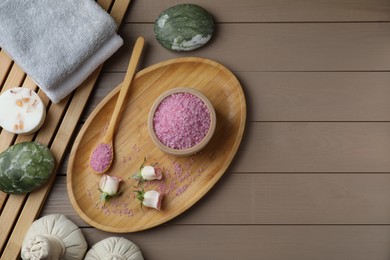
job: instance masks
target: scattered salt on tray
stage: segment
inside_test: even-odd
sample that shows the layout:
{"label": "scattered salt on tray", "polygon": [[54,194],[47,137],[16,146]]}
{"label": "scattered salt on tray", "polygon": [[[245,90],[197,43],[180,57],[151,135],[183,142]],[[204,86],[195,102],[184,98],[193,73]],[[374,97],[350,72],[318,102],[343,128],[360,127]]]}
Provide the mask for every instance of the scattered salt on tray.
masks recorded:
{"label": "scattered salt on tray", "polygon": [[158,139],[165,145],[171,148],[180,150],[190,148],[203,140],[207,133],[210,127],[210,113],[205,103],[200,99],[194,95],[189,93],[175,93],[165,98],[160,104],[156,110],[153,120],[154,126],[154,130]]}

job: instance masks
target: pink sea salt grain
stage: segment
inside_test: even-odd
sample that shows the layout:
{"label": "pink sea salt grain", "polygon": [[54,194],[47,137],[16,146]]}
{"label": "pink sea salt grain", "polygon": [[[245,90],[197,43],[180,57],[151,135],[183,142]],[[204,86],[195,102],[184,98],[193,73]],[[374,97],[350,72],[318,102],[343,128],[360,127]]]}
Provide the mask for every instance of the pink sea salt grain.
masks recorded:
{"label": "pink sea salt grain", "polygon": [[189,186],[190,185],[186,184],[184,185],[179,187],[176,192],[176,196],[180,196],[181,195],[186,191]]}
{"label": "pink sea salt grain", "polygon": [[209,130],[211,121],[209,109],[203,101],[194,95],[189,93],[176,93],[168,96],[162,101],[156,110],[153,120],[154,130],[158,139],[165,145],[171,148],[180,150],[190,148],[202,141]]}
{"label": "pink sea salt grain", "polygon": [[100,173],[104,172],[111,162],[113,157],[113,153],[112,146],[108,144],[102,143],[101,142],[93,151],[90,160],[90,165],[92,169],[96,172]]}

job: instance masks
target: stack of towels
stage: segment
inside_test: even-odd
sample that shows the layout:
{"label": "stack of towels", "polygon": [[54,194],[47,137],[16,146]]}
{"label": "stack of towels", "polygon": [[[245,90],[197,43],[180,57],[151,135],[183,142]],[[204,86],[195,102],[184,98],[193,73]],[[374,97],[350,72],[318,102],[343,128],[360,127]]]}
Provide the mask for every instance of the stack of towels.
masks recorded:
{"label": "stack of towels", "polygon": [[0,46],[31,78],[46,94],[52,102],[57,103],[80,85],[95,69],[112,55],[123,44],[123,40],[116,33],[117,25],[110,15],[103,10],[99,5],[92,0],[0,0]]}

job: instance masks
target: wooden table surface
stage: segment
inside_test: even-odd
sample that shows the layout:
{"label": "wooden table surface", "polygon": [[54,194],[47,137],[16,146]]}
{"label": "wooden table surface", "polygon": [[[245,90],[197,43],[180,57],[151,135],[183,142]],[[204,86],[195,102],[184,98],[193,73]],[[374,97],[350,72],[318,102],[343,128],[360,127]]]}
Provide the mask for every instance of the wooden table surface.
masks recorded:
{"label": "wooden table surface", "polygon": [[[339,259],[389,260],[390,254],[390,0],[339,0],[335,1],[249,0],[236,1],[216,0],[199,0],[191,2],[201,5],[212,13],[216,21],[216,32],[211,42],[201,50],[185,53],[170,52],[159,45],[153,36],[153,22],[160,12],[173,5],[184,2],[176,0],[133,0],[119,32],[126,44],[107,63],[80,122],[80,127],[94,108],[123,78],[132,47],[137,36],[142,35],[146,40],[146,48],[141,65],[141,69],[172,57],[197,56],[216,60],[231,69],[241,82],[247,99],[248,111],[247,127],[238,153],[231,166],[214,188],[186,213],[163,225],[146,231],[121,235],[138,244],[146,259],[292,259],[302,260]],[[90,245],[106,237],[119,235],[96,230],[81,220],[70,205],[66,189],[66,176],[67,162],[65,160],[41,214],[63,213],[81,227]]]}

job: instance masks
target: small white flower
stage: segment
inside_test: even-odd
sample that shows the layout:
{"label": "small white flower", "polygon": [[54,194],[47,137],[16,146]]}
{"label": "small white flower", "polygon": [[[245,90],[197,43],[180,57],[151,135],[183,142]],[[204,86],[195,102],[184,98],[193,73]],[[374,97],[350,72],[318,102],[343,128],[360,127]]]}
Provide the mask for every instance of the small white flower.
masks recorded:
{"label": "small white flower", "polygon": [[147,207],[150,207],[160,210],[161,206],[162,196],[161,194],[154,190],[150,190],[150,191],[145,192],[144,196],[143,205]]}
{"label": "small white flower", "polygon": [[144,191],[143,189],[141,190],[136,191],[137,195],[137,197],[141,202],[144,206],[153,208],[159,210],[161,209],[161,206],[163,195],[158,192],[154,190]]}
{"label": "small white flower", "polygon": [[148,166],[144,166],[141,170],[140,174],[141,174],[142,179],[147,180],[161,180],[162,178],[162,172],[160,168],[158,167]]}
{"label": "small white flower", "polygon": [[119,191],[118,193],[120,182],[122,181],[121,179],[116,177],[103,174],[101,179],[99,183],[99,189],[101,192],[101,200],[105,202],[107,202],[110,198],[119,194]]}
{"label": "small white flower", "polygon": [[134,174],[133,178],[139,180],[139,183],[143,183],[145,181],[157,180],[161,180],[162,178],[162,169],[155,164],[151,165],[146,165],[145,167],[146,159],[145,157],[143,163],[140,167],[138,171]]}

